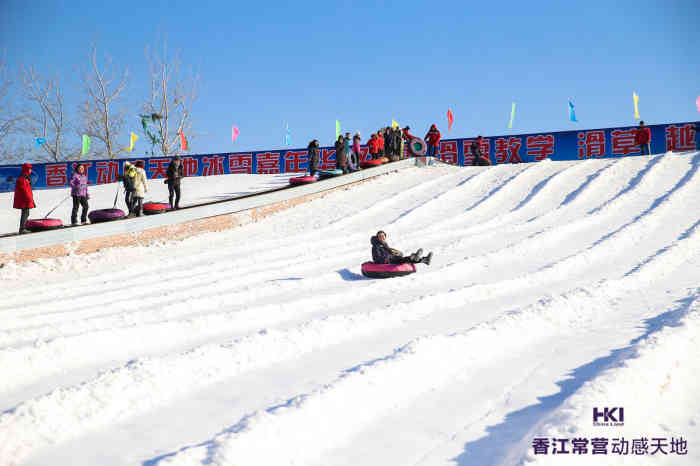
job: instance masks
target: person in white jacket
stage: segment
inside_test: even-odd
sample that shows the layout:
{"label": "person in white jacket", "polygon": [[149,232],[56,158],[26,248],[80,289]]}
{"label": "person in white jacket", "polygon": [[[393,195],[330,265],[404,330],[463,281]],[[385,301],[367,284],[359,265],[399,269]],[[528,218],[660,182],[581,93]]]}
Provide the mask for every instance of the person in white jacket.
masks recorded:
{"label": "person in white jacket", "polygon": [[143,206],[143,201],[145,194],[148,190],[147,185],[147,176],[144,167],[143,161],[136,161],[136,174],[134,178],[133,210],[137,217],[142,216]]}

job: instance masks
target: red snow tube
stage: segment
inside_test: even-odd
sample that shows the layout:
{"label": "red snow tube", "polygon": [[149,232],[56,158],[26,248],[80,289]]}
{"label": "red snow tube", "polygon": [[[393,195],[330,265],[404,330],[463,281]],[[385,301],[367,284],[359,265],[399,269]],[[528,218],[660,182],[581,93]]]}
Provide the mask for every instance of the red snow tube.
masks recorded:
{"label": "red snow tube", "polygon": [[289,183],[293,185],[298,185],[311,183],[316,181],[316,180],[315,176],[303,176],[299,177],[290,178]]}
{"label": "red snow tube", "polygon": [[368,160],[361,163],[360,166],[362,168],[369,168],[383,164],[382,158],[379,159],[369,160]]}
{"label": "red snow tube", "polygon": [[390,160],[386,157],[382,157],[377,160],[379,160],[383,163],[388,163],[389,161]]}
{"label": "red snow tube", "polygon": [[416,272],[415,265],[411,263],[401,264],[378,264],[371,262],[366,262],[362,264],[361,270],[363,275],[370,278],[389,278],[408,275]]}
{"label": "red snow tube", "polygon": [[26,221],[25,225],[25,229],[34,232],[49,230],[60,228],[63,226],[61,219],[49,218],[43,219],[31,219]]}
{"label": "red snow tube", "polygon": [[159,214],[167,211],[171,207],[169,203],[163,203],[149,202],[143,204],[143,213],[147,215]]}
{"label": "red snow tube", "polygon": [[423,139],[419,138],[412,138],[409,144],[409,152],[414,156],[425,156],[427,152],[427,144]]}
{"label": "red snow tube", "polygon": [[88,217],[91,223],[97,223],[120,219],[126,216],[125,212],[120,209],[112,208],[110,209],[102,209],[96,210],[89,212]]}

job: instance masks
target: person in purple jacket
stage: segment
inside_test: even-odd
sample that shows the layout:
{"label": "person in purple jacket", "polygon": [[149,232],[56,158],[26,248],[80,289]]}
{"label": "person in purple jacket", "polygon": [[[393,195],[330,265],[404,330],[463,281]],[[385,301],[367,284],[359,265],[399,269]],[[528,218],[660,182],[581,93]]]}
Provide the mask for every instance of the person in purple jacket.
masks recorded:
{"label": "person in purple jacket", "polygon": [[89,196],[87,187],[88,183],[85,166],[81,164],[76,166],[74,171],[70,179],[71,193],[73,201],[73,204],[71,216],[71,223],[73,226],[78,225],[77,218],[78,208],[82,205],[81,220],[82,225],[87,223],[88,203]]}

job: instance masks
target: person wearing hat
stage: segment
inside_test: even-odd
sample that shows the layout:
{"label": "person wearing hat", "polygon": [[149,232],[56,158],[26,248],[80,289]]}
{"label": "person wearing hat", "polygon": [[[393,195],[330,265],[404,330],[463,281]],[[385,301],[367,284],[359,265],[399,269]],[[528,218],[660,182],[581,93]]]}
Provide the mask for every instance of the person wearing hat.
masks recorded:
{"label": "person wearing hat", "polygon": [[314,176],[317,170],[319,161],[319,142],[316,138],[309,143],[307,148],[309,159],[309,170],[310,176]]}
{"label": "person wearing hat", "polygon": [[[181,178],[184,177],[184,172],[180,156],[176,156],[170,163],[167,170],[167,178],[164,182],[168,184],[169,194],[169,203],[171,208],[178,209],[181,196]],[[173,198],[175,198],[175,204],[173,204]]]}
{"label": "person wearing hat", "polygon": [[125,194],[125,201],[129,214],[131,214],[133,210],[134,190],[134,180],[136,173],[135,166],[126,160],[124,163],[124,174],[119,177],[122,181],[124,186]]}
{"label": "person wearing hat", "polygon": [[16,179],[13,203],[13,208],[20,209],[21,211],[19,230],[19,234],[28,233],[25,229],[25,224],[29,216],[29,210],[35,207],[31,185],[31,177],[32,165],[28,163],[23,163],[21,170],[21,175]]}
{"label": "person wearing hat", "polygon": [[390,247],[386,241],[386,232],[379,230],[375,236],[371,237],[372,253],[373,262],[376,264],[384,264],[423,263],[430,266],[433,255],[431,251],[427,256],[422,256],[423,249],[419,249],[414,253],[406,257],[399,251]]}
{"label": "person wearing hat", "polygon": [[439,144],[441,137],[440,131],[437,128],[435,124],[432,124],[429,130],[424,139],[427,144],[427,157],[439,157]]}
{"label": "person wearing hat", "polygon": [[135,164],[136,168],[135,169],[134,183],[133,206],[132,212],[138,217],[142,216],[143,202],[145,194],[148,190],[147,185],[147,176],[144,167],[144,161],[137,161]]}

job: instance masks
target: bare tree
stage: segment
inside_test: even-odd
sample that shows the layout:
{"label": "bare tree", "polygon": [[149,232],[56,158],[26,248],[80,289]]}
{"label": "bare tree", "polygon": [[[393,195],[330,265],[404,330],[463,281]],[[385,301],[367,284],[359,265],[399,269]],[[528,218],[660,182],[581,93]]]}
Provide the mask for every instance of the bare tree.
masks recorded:
{"label": "bare tree", "polygon": [[[123,73],[117,69],[110,57],[106,57],[106,64],[101,70],[97,60],[97,46],[93,45],[90,57],[90,68],[83,71],[83,81],[87,94],[87,98],[80,106],[83,133],[88,135],[91,139],[100,141],[105,148],[92,151],[96,155],[105,155],[112,160],[124,150],[117,145],[116,140],[120,133],[124,123],[125,110],[114,110],[113,105],[126,86],[128,75],[128,69],[124,69]],[[121,76],[118,81],[114,77]]]}
{"label": "bare tree", "polygon": [[69,146],[63,142],[70,128],[65,113],[63,99],[59,84],[58,75],[51,79],[45,79],[31,66],[27,68],[21,66],[20,71],[24,101],[23,107],[20,113],[21,121],[19,125],[18,132],[25,136],[29,136],[35,140],[42,141],[35,151],[31,151],[31,157],[43,161],[75,160],[80,158],[81,153],[76,140],[76,144]]}
{"label": "bare tree", "polygon": [[153,144],[157,144],[162,154],[167,156],[181,153],[179,140],[181,131],[191,140],[191,113],[192,105],[197,96],[198,75],[192,74],[182,77],[180,69],[180,61],[177,53],[173,59],[167,56],[167,43],[164,39],[162,52],[159,56],[158,52],[146,52],[151,78],[151,92],[150,101],[143,106],[145,112],[150,118],[154,131],[149,135],[146,126],[149,119],[142,116],[145,136],[149,138]]}
{"label": "bare tree", "polygon": [[13,162],[19,159],[21,155],[21,151],[11,137],[16,131],[21,118],[16,112],[13,104],[8,97],[8,92],[14,83],[10,78],[3,54],[0,60],[0,162]]}

